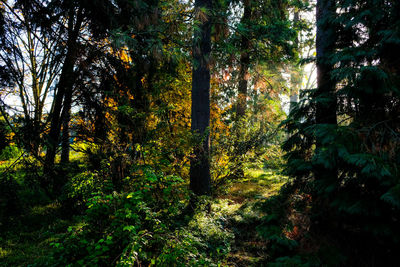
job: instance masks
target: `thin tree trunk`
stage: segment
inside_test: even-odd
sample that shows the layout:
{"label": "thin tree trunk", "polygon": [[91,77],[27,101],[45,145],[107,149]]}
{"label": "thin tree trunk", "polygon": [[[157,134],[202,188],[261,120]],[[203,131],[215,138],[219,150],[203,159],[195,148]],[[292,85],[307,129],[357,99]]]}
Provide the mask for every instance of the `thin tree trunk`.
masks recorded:
{"label": "thin tree trunk", "polygon": [[201,136],[202,143],[194,148],[194,155],[190,165],[190,189],[197,195],[207,195],[211,194],[211,183],[209,150],[210,146],[209,128],[210,124],[210,77],[209,58],[211,50],[211,24],[210,17],[203,12],[205,8],[208,12],[212,6],[212,0],[195,0],[195,7],[197,11],[197,16],[200,26],[194,31],[193,52],[194,60],[193,64],[192,83],[192,115],[191,128],[193,133]]}
{"label": "thin tree trunk", "polygon": [[65,104],[62,116],[63,120],[62,131],[62,141],[61,148],[62,146],[61,157],[61,161],[60,159],[61,164],[68,164],[69,162],[70,145],[69,142],[70,136],[69,131],[70,113],[72,96],[68,97],[66,94],[65,101],[66,102],[67,102],[67,98],[69,99],[69,103],[65,103]]}
{"label": "thin tree trunk", "polygon": [[[241,50],[240,63],[239,79],[238,90],[238,94],[237,113],[236,113],[238,120],[246,114],[247,100],[248,91],[247,93],[249,75],[248,73],[250,62],[249,49],[250,51],[250,38],[247,33],[243,33],[241,37],[241,42],[240,46]],[[251,19],[251,9],[250,0],[243,0],[244,7],[244,11],[241,23],[247,24],[249,23],[245,23]]]}
{"label": "thin tree trunk", "polygon": [[58,146],[61,127],[62,118],[61,113],[63,105],[65,93],[73,86],[73,70],[74,62],[73,58],[69,55],[67,55],[62,71],[57,89],[57,93],[55,97],[55,101],[53,113],[51,114],[51,118],[50,131],[48,137],[47,150],[45,162],[45,174],[52,170],[54,166],[54,162]]}
{"label": "thin tree trunk", "polygon": [[[299,100],[299,90],[301,86],[303,77],[303,67],[297,65],[293,67],[291,75],[291,85],[290,100],[290,104],[289,111],[292,111],[294,107],[297,103]],[[294,24],[298,23],[300,18],[299,13],[297,10],[294,14],[294,16],[293,20]],[[299,40],[298,35],[295,40],[295,44],[297,48],[299,45]]]}
{"label": "thin tree trunk", "polygon": [[55,97],[54,106],[51,116],[50,130],[47,142],[47,150],[44,167],[45,179],[45,183],[52,183],[51,179],[52,179],[54,175],[53,171],[55,158],[58,147],[61,128],[62,120],[62,110],[68,102],[68,95],[72,93],[74,82],[74,66],[77,58],[76,47],[76,43],[82,22],[83,18],[82,10],[78,10],[76,22],[74,27],[74,11],[70,11],[68,30],[67,52],[57,88],[57,93]]}

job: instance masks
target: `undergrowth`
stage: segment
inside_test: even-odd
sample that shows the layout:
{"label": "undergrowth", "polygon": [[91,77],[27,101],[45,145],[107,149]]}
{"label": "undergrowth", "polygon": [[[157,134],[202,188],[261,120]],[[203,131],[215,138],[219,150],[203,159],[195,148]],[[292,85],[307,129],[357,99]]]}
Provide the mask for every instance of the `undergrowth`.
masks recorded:
{"label": "undergrowth", "polygon": [[[62,190],[62,194],[56,201],[37,199],[29,205],[25,202],[19,214],[11,216],[11,221],[19,223],[2,233],[0,241],[1,247],[0,254],[5,266],[130,266],[135,265],[150,266],[258,266],[296,261],[296,257],[285,258],[285,252],[289,251],[294,253],[299,246],[297,237],[288,233],[293,232],[283,218],[286,213],[285,202],[277,194],[287,179],[276,171],[251,168],[245,168],[245,177],[220,190],[219,194],[211,198],[200,198],[194,210],[190,206],[190,193],[187,189],[187,184],[179,177],[156,172],[148,167],[141,167],[136,176],[128,177],[123,181],[124,190],[120,192],[113,190],[112,181],[108,179],[99,171],[88,170],[79,172],[72,176]],[[24,194],[24,170],[16,168],[14,173],[21,183],[16,191],[18,195]]]}

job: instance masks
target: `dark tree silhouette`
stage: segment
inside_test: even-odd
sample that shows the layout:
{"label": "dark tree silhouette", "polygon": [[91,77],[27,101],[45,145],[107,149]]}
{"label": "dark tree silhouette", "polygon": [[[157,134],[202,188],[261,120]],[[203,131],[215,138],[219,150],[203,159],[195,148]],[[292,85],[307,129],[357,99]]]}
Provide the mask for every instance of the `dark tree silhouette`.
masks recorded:
{"label": "dark tree silhouette", "polygon": [[211,186],[209,150],[210,142],[209,137],[210,115],[210,75],[209,58],[211,50],[211,23],[210,16],[204,12],[204,9],[210,11],[212,4],[211,0],[195,0],[196,18],[199,25],[195,29],[193,44],[193,55],[192,92],[192,116],[191,128],[193,133],[200,135],[202,142],[194,148],[194,157],[191,161],[190,170],[190,189],[197,195],[209,195],[211,192]]}

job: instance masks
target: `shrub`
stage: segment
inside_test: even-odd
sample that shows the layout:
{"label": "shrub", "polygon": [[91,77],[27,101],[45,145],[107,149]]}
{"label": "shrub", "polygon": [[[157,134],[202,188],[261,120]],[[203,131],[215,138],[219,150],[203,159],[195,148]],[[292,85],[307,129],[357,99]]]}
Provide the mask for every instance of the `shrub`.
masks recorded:
{"label": "shrub", "polygon": [[9,160],[17,157],[21,154],[21,150],[16,146],[12,145],[8,146],[7,146],[2,150],[0,152],[0,160]]}
{"label": "shrub", "polygon": [[175,265],[180,266],[206,265],[211,266],[213,262],[218,262],[229,250],[229,235],[213,217],[208,215],[204,205],[194,212],[194,217],[184,216],[185,208],[188,203],[189,193],[181,178],[174,176],[164,176],[144,167],[141,177],[126,178],[125,184],[130,184],[130,192],[122,193],[108,192],[105,187],[95,190],[95,185],[99,178],[96,174],[88,172],[75,176],[70,185],[74,190],[70,193],[80,196],[87,208],[81,222],[68,228],[68,232],[58,241],[52,244],[55,248],[53,258],[57,265],[79,264],[77,265],[131,266],[135,264],[165,266]]}

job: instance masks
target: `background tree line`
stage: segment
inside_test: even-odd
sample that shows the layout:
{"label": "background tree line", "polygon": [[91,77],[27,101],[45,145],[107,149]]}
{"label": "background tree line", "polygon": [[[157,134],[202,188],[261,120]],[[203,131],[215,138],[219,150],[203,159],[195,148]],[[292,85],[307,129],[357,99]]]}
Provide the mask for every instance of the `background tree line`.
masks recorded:
{"label": "background tree line", "polygon": [[[272,1],[251,6],[251,2],[199,3],[139,2],[122,1],[117,3],[99,1],[95,10],[91,2],[56,1],[44,2],[4,1],[2,5],[2,59],[4,70],[4,95],[11,94],[23,107],[9,105],[11,101],[2,103],[2,116],[15,135],[16,143],[43,168],[41,185],[50,194],[63,184],[54,181],[67,174],[57,167],[68,166],[72,131],[73,138],[99,145],[95,150],[89,147],[86,152],[99,161],[105,156],[112,157],[112,175],[116,181],[123,179],[127,166],[144,162],[144,150],[154,158],[156,151],[150,152],[153,142],[164,136],[164,128],[168,128],[171,141],[182,135],[185,140],[172,154],[164,139],[158,148],[162,154],[174,157],[168,164],[186,162],[186,158],[204,158],[197,171],[192,171],[192,189],[199,194],[211,194],[211,180],[209,172],[209,135],[213,133],[210,126],[210,85],[215,79],[215,88],[221,84],[216,82],[219,73],[224,73],[225,88],[218,89],[215,94],[226,98],[229,94],[234,97],[221,103],[215,102],[215,108],[226,109],[229,115],[215,114],[217,121],[223,121],[222,116],[232,117],[231,122],[222,123],[229,127],[238,123],[246,113],[250,87],[254,82],[257,92],[270,77],[265,78],[262,74],[251,82],[249,70],[259,68],[266,60],[285,63],[296,55],[292,42],[297,32],[290,28],[289,14],[284,10],[295,4],[287,2],[277,3]],[[199,141],[188,139],[190,124],[197,139],[203,139],[203,148],[197,148],[192,156],[188,154],[188,147]],[[234,25],[233,8],[245,7],[242,17]],[[242,152],[236,150],[243,145],[236,142],[234,154],[245,154],[251,147]],[[188,114],[188,110],[177,106],[192,106],[192,115]],[[60,156],[60,165],[54,166],[58,152]],[[259,98],[266,93],[262,92],[255,96]],[[274,67],[279,77],[279,67]],[[231,80],[225,75],[235,75]],[[207,184],[197,187],[198,182]],[[193,78],[188,72],[193,69]]]}

